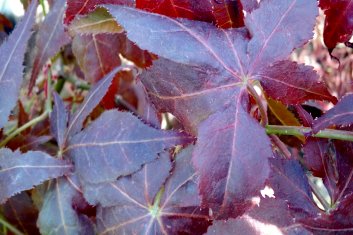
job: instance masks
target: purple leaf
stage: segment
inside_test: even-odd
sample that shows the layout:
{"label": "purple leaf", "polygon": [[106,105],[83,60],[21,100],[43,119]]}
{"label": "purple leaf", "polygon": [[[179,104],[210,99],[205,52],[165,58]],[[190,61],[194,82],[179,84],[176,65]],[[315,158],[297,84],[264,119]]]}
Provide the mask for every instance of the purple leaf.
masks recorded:
{"label": "purple leaf", "polygon": [[319,77],[312,67],[297,64],[297,63],[289,61],[282,61],[276,63],[273,65],[262,70],[258,75],[261,79],[261,85],[269,96],[286,104],[300,104],[309,99],[324,100],[328,100],[335,104],[338,100],[329,93],[325,84],[319,81]]}
{"label": "purple leaf", "polygon": [[0,203],[2,203],[8,198],[22,191],[30,189],[34,186],[38,185],[47,180],[61,176],[70,173],[73,166],[67,162],[53,158],[43,152],[35,151],[37,152],[29,152],[22,154],[19,152],[13,152],[8,149],[0,149],[0,184],[1,188],[0,195]]}
{"label": "purple leaf", "polygon": [[92,87],[90,91],[86,96],[84,101],[73,115],[69,122],[69,125],[66,132],[66,139],[71,136],[72,136],[81,130],[83,126],[84,121],[87,117],[99,103],[106,93],[115,75],[122,67],[118,67],[114,69],[101,80]]}
{"label": "purple leaf", "polygon": [[[191,165],[191,153],[193,148],[191,147],[184,150],[176,156],[175,168],[172,170],[176,174],[171,174],[163,188],[162,183],[167,179],[170,167],[168,155],[162,155],[159,159],[152,163],[145,165],[142,170],[132,175],[120,179],[114,184],[106,185],[105,190],[107,190],[111,196],[111,204],[115,202],[116,206],[100,207],[98,213],[98,231],[103,234],[203,234],[206,230],[209,223],[208,210],[200,210],[197,188],[197,176]],[[160,173],[156,174],[154,169],[160,169]],[[160,184],[160,188],[154,187]]]}
{"label": "purple leaf", "polygon": [[165,149],[173,147],[177,145],[193,142],[193,138],[184,133],[180,133],[175,131],[166,131],[155,129],[144,124],[136,117],[129,113],[112,110],[104,113],[95,121],[84,130],[72,138],[66,150],[73,159],[79,176],[86,182],[93,183],[110,182],[120,176],[127,175],[137,170],[144,164],[152,161]]}
{"label": "purple leaf", "polygon": [[[71,184],[72,180],[77,181],[75,178],[70,178],[62,177],[55,180],[51,185],[49,189],[46,193],[44,199],[43,205],[40,211],[38,222],[38,226],[40,230],[41,234],[61,234],[65,235],[78,234],[94,234],[94,231],[92,225],[85,225],[90,222],[87,220],[80,220],[78,213],[72,208],[73,202],[73,198],[79,193],[75,187],[76,185]],[[84,230],[86,226],[91,226],[91,231],[87,230]]]}
{"label": "purple leaf", "polygon": [[328,111],[322,116],[313,122],[313,132],[316,133],[328,127],[335,125],[348,125],[353,123],[353,94],[349,94],[345,96],[333,107],[333,108]]}
{"label": "purple leaf", "polygon": [[261,68],[266,67],[277,61],[287,59],[289,54],[296,48],[300,47],[306,43],[308,39],[312,38],[314,26],[316,22],[316,17],[318,14],[317,0],[263,0],[260,4],[259,8],[249,14],[245,20],[245,24],[249,30],[252,37],[249,43],[249,47],[248,51],[250,58],[250,73],[255,72],[259,67]]}
{"label": "purple leaf", "polygon": [[63,17],[65,10],[66,4],[66,0],[56,0],[54,5],[51,9],[49,13],[41,25],[39,30],[37,36],[34,54],[30,56],[34,58],[33,67],[30,75],[29,92],[31,92],[41,70],[47,61],[49,59],[54,56],[60,49],[71,41],[71,39],[66,31],[65,31],[63,23]]}
{"label": "purple leaf", "polygon": [[214,222],[212,226],[209,227],[206,235],[216,235],[220,234],[225,235],[260,235],[279,234],[294,235],[298,234],[305,235],[310,235],[311,233],[303,227],[300,223],[296,223],[295,218],[290,213],[287,203],[283,200],[262,198],[259,206],[255,206],[245,214],[235,219],[230,219],[227,221],[220,220]]}
{"label": "purple leaf", "polygon": [[222,112],[212,115],[204,122],[200,125],[198,140],[195,149],[193,160],[195,166],[200,175],[200,181],[199,188],[202,198],[204,206],[209,207],[217,214],[221,217],[224,213],[228,216],[235,217],[243,212],[251,201],[252,197],[259,195],[260,191],[264,186],[269,173],[269,167],[267,159],[273,156],[270,145],[269,139],[260,125],[250,117],[246,110],[247,100],[240,94],[234,102],[236,108],[231,107]]}
{"label": "purple leaf", "polygon": [[19,92],[23,77],[23,62],[26,49],[28,41],[31,35],[31,28],[34,22],[37,6],[37,0],[33,0],[31,4],[22,20],[16,27],[12,34],[1,44],[0,49],[0,54],[2,55],[0,58],[0,128],[2,128],[7,121],[10,113],[16,104],[18,98]]}
{"label": "purple leaf", "polygon": [[304,171],[299,163],[295,160],[271,159],[270,161],[271,169],[271,173],[269,181],[270,185],[273,189],[275,194],[275,197],[280,199],[287,200],[291,209],[296,210],[302,211],[310,215],[316,215],[319,211],[314,202],[312,198],[311,191],[308,181]]}
{"label": "purple leaf", "polygon": [[64,137],[67,126],[68,118],[68,113],[62,100],[59,95],[55,92],[54,91],[53,96],[55,105],[54,106],[52,114],[51,112],[50,122],[50,126],[51,132],[55,138],[58,144],[60,150],[63,148],[65,144],[64,141]]}

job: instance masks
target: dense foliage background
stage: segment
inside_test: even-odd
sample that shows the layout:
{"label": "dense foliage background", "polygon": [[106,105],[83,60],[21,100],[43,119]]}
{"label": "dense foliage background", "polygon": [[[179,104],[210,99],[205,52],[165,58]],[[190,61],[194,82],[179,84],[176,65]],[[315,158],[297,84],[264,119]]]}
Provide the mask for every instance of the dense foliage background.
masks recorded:
{"label": "dense foliage background", "polygon": [[0,228],[2,234],[258,234],[353,234],[353,229],[353,130],[352,59],[353,0],[201,0],[21,0],[26,13],[19,21],[8,12],[0,15]]}

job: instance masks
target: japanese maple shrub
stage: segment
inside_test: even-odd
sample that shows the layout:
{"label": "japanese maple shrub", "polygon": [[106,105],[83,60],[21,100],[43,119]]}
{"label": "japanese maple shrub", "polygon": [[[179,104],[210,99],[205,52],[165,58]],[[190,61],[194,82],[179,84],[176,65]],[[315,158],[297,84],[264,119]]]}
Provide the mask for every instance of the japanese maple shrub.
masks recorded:
{"label": "japanese maple shrub", "polygon": [[[346,94],[342,97],[325,83],[313,67],[291,60],[291,54],[313,38],[320,7],[325,17],[323,40],[337,70],[341,59],[333,54],[337,44],[343,43],[350,48],[353,29],[353,0],[203,0],[60,0],[42,1],[32,0],[26,6],[26,13],[10,35],[0,43],[0,200],[2,204],[0,223],[5,234],[248,234],[353,234],[353,129],[353,95]],[[320,112],[316,117],[311,114],[314,106]],[[37,8],[42,9],[43,21],[37,13]]]}

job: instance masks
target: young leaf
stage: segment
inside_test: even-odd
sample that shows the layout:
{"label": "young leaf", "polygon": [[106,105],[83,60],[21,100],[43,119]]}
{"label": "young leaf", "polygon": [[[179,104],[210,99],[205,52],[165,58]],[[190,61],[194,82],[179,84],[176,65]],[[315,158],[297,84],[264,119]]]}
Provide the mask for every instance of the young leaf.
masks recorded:
{"label": "young leaf", "polygon": [[113,33],[121,33],[123,30],[116,22],[112,16],[104,9],[100,8],[97,8],[96,10],[92,12],[85,16],[77,18],[70,24],[69,29],[70,35],[74,36],[77,34],[90,34]]}
{"label": "young leaf", "polygon": [[76,16],[77,15],[84,15],[92,11],[96,8],[97,5],[102,4],[123,4],[129,6],[134,6],[134,0],[67,0],[67,9],[65,13],[65,16],[64,23],[68,25]]}
{"label": "young leaf", "polygon": [[130,174],[138,169],[144,164],[152,161],[156,158],[158,153],[162,152],[164,149],[173,147],[177,145],[193,142],[193,138],[184,133],[172,131],[166,131],[155,129],[144,124],[136,117],[129,113],[112,110],[104,113],[88,127],[72,138],[66,150],[74,161],[76,170],[83,181],[91,183],[113,182],[117,177]]}
{"label": "young leaf", "polygon": [[175,18],[185,18],[195,20],[210,22],[215,22],[216,25],[223,28],[240,27],[244,25],[242,7],[238,0],[234,1],[222,1],[206,0],[201,2],[194,0],[189,1],[181,0],[176,0],[172,1],[168,0],[136,0],[136,7],[143,10],[164,15]]}
{"label": "young leaf", "polygon": [[53,93],[54,103],[54,108],[50,118],[50,127],[52,135],[54,136],[58,144],[59,149],[63,149],[65,142],[64,143],[65,132],[67,127],[68,121],[68,113],[62,100],[59,95],[55,92]]}
{"label": "young leaf", "polygon": [[80,220],[78,213],[73,209],[73,198],[79,193],[75,187],[77,187],[70,182],[74,181],[78,181],[73,178],[62,177],[55,180],[51,185],[48,191],[46,192],[42,208],[41,208],[38,220],[38,226],[40,230],[41,234],[56,234],[60,235],[89,234],[94,234],[94,231],[92,225],[87,225],[93,230],[89,231],[84,229],[88,226],[81,223],[89,223],[88,220]]}
{"label": "young leaf", "polygon": [[210,116],[207,120],[202,123],[199,128],[199,135],[194,154],[193,162],[200,175],[199,191],[202,197],[203,205],[211,208],[216,216],[221,217],[235,217],[244,211],[253,197],[259,195],[259,191],[263,188],[268,177],[269,171],[268,158],[273,156],[270,146],[270,142],[264,131],[258,123],[250,117],[246,109],[247,104],[245,99],[240,96],[234,102],[237,108],[229,108],[223,111]]}
{"label": "young leaf", "polygon": [[348,125],[353,123],[353,110],[352,106],[353,98],[353,94],[349,94],[349,95],[344,96],[333,108],[328,111],[322,116],[316,120],[314,121],[312,129],[314,133],[316,133],[321,130],[334,125]]}
{"label": "young leaf", "polygon": [[8,198],[19,192],[30,189],[34,186],[38,185],[47,180],[61,176],[70,173],[73,166],[67,162],[53,158],[43,152],[35,151],[37,152],[29,152],[22,154],[19,152],[13,152],[8,149],[0,149],[0,184],[1,188],[0,195],[0,203],[2,203]]}
{"label": "young leaf", "polygon": [[[170,165],[168,155],[162,155],[159,159],[152,163],[145,165],[142,170],[132,175],[120,179],[114,184],[106,185],[104,190],[108,190],[111,201],[110,205],[116,206],[100,207],[98,213],[98,231],[102,234],[203,234],[210,223],[209,221],[208,210],[200,210],[197,189],[197,177],[190,162],[191,158],[192,148],[191,147],[184,150],[176,156],[175,168],[163,187],[162,185],[168,176]],[[160,169],[161,174],[155,174],[155,169]]]}
{"label": "young leaf", "polygon": [[23,74],[23,63],[27,42],[31,35],[31,28],[34,22],[37,5],[37,0],[33,0],[31,4],[22,20],[16,27],[12,34],[1,44],[0,49],[0,121],[0,128],[2,128],[7,121],[9,115],[11,111],[14,107],[17,101],[20,87],[22,82]]}
{"label": "young leaf", "polygon": [[42,68],[45,64],[47,60],[54,56],[60,49],[71,41],[71,39],[66,31],[65,31],[63,23],[63,15],[65,11],[66,0],[56,0],[54,5],[45,19],[41,25],[39,31],[37,35],[35,48],[34,53],[30,56],[34,58],[32,70],[30,74],[29,93],[31,91],[40,72]]}
{"label": "young leaf", "polygon": [[[298,120],[291,111],[289,111],[287,107],[282,103],[279,101],[273,100],[272,98],[268,97],[266,98],[269,109],[274,116],[275,116],[278,121],[285,126],[301,126],[300,122]],[[305,138],[303,137],[297,137],[303,142],[305,142]]]}
{"label": "young leaf", "polygon": [[83,126],[83,122],[92,111],[99,103],[106,93],[115,75],[122,67],[118,67],[114,69],[101,80],[91,88],[90,92],[86,95],[85,99],[81,105],[78,109],[73,115],[69,122],[69,125],[66,131],[65,138],[65,142],[68,137],[72,136],[81,130]]}
{"label": "young leaf", "polygon": [[353,10],[353,2],[350,0],[343,0],[339,1],[331,0],[321,0],[319,5],[324,12],[326,16],[325,20],[324,33],[324,42],[328,49],[330,53],[331,53],[338,43],[347,42],[351,38],[353,31],[353,24],[352,20]]}

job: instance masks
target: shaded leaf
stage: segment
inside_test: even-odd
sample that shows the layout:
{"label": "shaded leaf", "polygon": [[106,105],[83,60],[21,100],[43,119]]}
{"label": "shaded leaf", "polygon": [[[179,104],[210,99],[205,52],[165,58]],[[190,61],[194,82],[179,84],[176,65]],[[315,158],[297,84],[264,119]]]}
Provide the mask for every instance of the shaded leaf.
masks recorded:
{"label": "shaded leaf", "polygon": [[3,203],[8,198],[22,191],[30,189],[34,186],[38,185],[47,180],[61,176],[70,173],[72,167],[71,163],[53,158],[43,152],[35,151],[37,152],[29,152],[22,154],[19,152],[13,152],[8,149],[0,149],[0,185],[2,190],[0,192],[0,202]]}
{"label": "shaded leaf", "polygon": [[328,100],[335,104],[338,100],[329,93],[324,83],[319,81],[319,77],[312,67],[297,64],[297,63],[289,61],[281,61],[261,71],[258,76],[261,77],[261,84],[268,95],[277,100],[279,100],[285,104],[298,104],[310,99],[323,100]]}
{"label": "shaded leaf", "polygon": [[38,229],[36,225],[36,221],[38,216],[38,210],[33,203],[30,197],[25,191],[21,193],[16,195],[10,198],[3,206],[3,214],[6,218],[12,225],[16,225],[17,228],[25,234],[30,235],[40,234]]}
{"label": "shaded leaf", "polygon": [[351,38],[353,31],[353,23],[351,19],[353,12],[353,2],[350,0],[343,0],[339,1],[333,0],[321,0],[319,5],[324,12],[326,17],[325,19],[324,34],[323,33],[324,38],[324,42],[328,49],[330,53],[331,53],[338,43],[347,42]]}
{"label": "shaded leaf", "polygon": [[121,36],[116,34],[99,34],[95,35],[93,34],[91,35],[76,35],[73,41],[72,48],[79,65],[85,76],[85,80],[86,80],[92,83],[97,82],[113,69],[121,64],[121,61],[119,55],[121,47]]}
{"label": "shaded leaf", "polygon": [[275,193],[275,197],[280,199],[287,200],[289,205],[291,209],[301,211],[306,213],[309,215],[316,215],[319,211],[312,199],[311,190],[306,176],[304,171],[299,163],[295,160],[272,159],[270,160],[271,172],[269,182]]}
{"label": "shaded leaf", "polygon": [[[136,117],[129,113],[112,110],[104,113],[88,127],[72,138],[68,146],[67,150],[75,162],[76,170],[81,178],[86,182],[95,183],[110,182],[120,176],[127,175],[137,170],[144,164],[152,161],[156,158],[158,153],[162,152],[164,149],[191,142],[193,138],[184,133],[180,133],[175,131],[166,131],[155,129],[144,124]],[[108,130],[106,129],[114,125],[114,128]]]}
{"label": "shaded leaf", "polygon": [[329,188],[332,197],[332,201],[335,202],[342,200],[346,196],[352,192],[353,188],[353,161],[352,157],[353,143],[345,141],[334,141],[335,151],[331,157],[330,162],[331,166],[336,168],[335,176],[330,178],[332,186],[332,188]]}
{"label": "shaded leaf", "polygon": [[134,4],[134,0],[67,0],[67,9],[65,13],[65,18],[64,20],[65,24],[69,24],[76,16],[77,15],[84,15],[92,11],[96,8],[97,5],[102,4],[123,4],[129,6],[133,6]]}
{"label": "shaded leaf", "polygon": [[234,102],[237,108],[229,108],[224,111],[210,116],[205,122],[201,123],[199,130],[199,137],[195,149],[193,162],[200,175],[200,181],[199,188],[203,201],[203,205],[212,209],[215,214],[221,217],[228,216],[235,217],[244,212],[247,207],[251,204],[252,197],[259,195],[259,192],[264,186],[269,173],[269,167],[267,159],[273,156],[269,139],[260,125],[253,119],[249,115],[246,110],[247,102],[245,98],[240,95]]}
{"label": "shaded leaf", "polygon": [[314,121],[312,129],[315,134],[319,131],[331,126],[336,125],[348,125],[353,123],[353,110],[352,106],[353,98],[353,94],[349,94],[345,96],[333,107],[333,108],[329,110],[322,116]]}
{"label": "shaded leaf", "polygon": [[85,16],[77,18],[70,24],[69,29],[70,35],[75,36],[73,35],[80,34],[90,34],[113,33],[121,33],[123,30],[116,22],[112,16],[104,9],[100,8],[97,8],[96,10],[92,12]]}
{"label": "shaded leaf", "polygon": [[[119,179],[116,183],[104,186],[103,188],[108,191],[111,196],[110,201],[110,205],[116,204],[114,206],[106,207],[100,206],[98,214],[98,231],[102,234],[203,234],[206,230],[209,223],[208,210],[200,210],[197,189],[197,177],[190,162],[192,149],[191,147],[184,150],[176,156],[175,168],[163,188],[162,185],[169,175],[170,164],[168,155],[164,154],[157,160],[152,163],[145,165],[142,170],[130,176]],[[160,169],[160,173],[155,175],[155,169]]]}
{"label": "shaded leaf", "polygon": [[63,148],[65,143],[64,141],[66,128],[67,128],[68,120],[68,113],[62,100],[59,95],[55,92],[53,93],[54,105],[55,103],[52,114],[51,112],[50,121],[50,127],[52,135],[54,136],[58,144],[60,150]]}
{"label": "shaded leaf", "polygon": [[[50,188],[46,193],[44,198],[44,202],[39,215],[38,222],[38,226],[42,234],[56,234],[60,235],[89,234],[95,234],[92,225],[86,225],[83,223],[89,223],[88,219],[86,220],[80,218],[77,212],[72,208],[73,199],[79,192],[71,182],[75,180],[78,184],[77,179],[73,178],[62,177],[57,179],[52,183]],[[86,226],[91,227],[91,231],[85,229]]]}
{"label": "shaded leaf", "polygon": [[299,223],[296,223],[295,218],[290,213],[287,203],[283,200],[262,198],[259,206],[255,206],[244,215],[235,219],[230,219],[227,221],[220,220],[213,223],[213,225],[208,228],[207,235],[216,235],[220,234],[225,235],[263,235],[278,234],[295,235],[299,234],[304,235],[312,234]]}
{"label": "shaded leaf", "polygon": [[24,17],[20,23],[16,27],[12,34],[1,44],[0,49],[0,54],[2,55],[0,58],[0,128],[2,128],[7,121],[10,113],[16,104],[23,76],[23,63],[27,42],[31,35],[31,28],[34,22],[37,5],[37,1],[33,0]]}
{"label": "shaded leaf", "polygon": [[342,202],[338,204],[336,208],[332,210],[327,214],[321,214],[314,218],[310,218],[300,221],[307,229],[311,231],[315,234],[330,235],[347,235],[352,234],[353,228],[353,222],[352,218],[353,218],[352,212],[353,206],[352,201],[353,203],[353,195],[351,194],[346,196]]}
{"label": "shaded leaf", "polygon": [[65,11],[66,4],[66,0],[56,0],[54,5],[45,19],[41,25],[37,35],[35,46],[34,54],[30,56],[34,58],[33,61],[33,66],[30,75],[29,91],[30,93],[40,72],[47,60],[54,56],[60,49],[71,41],[71,39],[66,31],[65,31],[63,23],[63,15]]}

